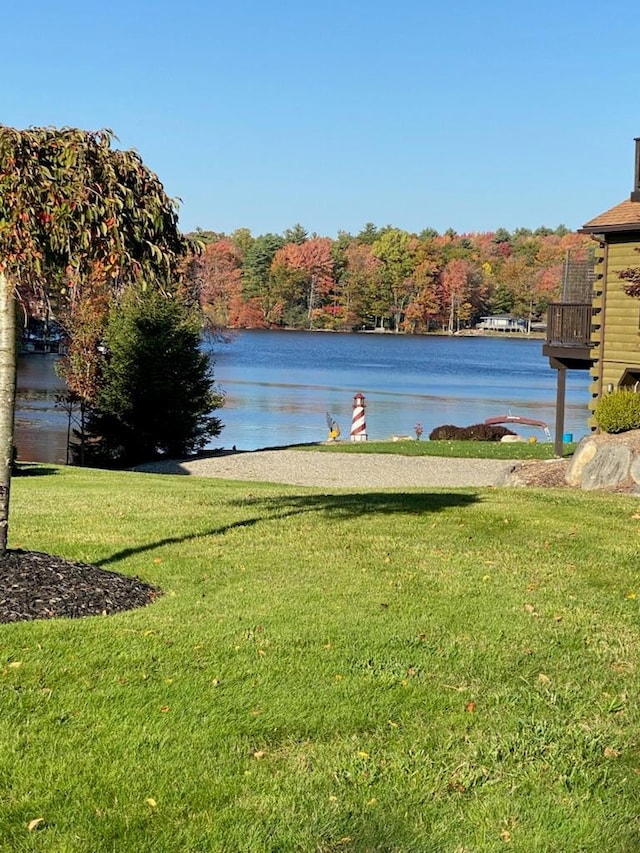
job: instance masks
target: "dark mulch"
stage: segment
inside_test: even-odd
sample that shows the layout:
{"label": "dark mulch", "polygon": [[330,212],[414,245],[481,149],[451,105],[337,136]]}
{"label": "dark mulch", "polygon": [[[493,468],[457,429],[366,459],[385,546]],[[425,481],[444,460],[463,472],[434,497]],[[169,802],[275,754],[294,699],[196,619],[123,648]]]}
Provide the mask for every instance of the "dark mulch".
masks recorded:
{"label": "dark mulch", "polygon": [[162,593],[158,590],[136,578],[131,578],[90,565],[67,560],[40,552],[17,550],[9,550],[0,560],[0,623],[4,623],[61,617],[78,618],[94,615],[106,615],[147,605]]}

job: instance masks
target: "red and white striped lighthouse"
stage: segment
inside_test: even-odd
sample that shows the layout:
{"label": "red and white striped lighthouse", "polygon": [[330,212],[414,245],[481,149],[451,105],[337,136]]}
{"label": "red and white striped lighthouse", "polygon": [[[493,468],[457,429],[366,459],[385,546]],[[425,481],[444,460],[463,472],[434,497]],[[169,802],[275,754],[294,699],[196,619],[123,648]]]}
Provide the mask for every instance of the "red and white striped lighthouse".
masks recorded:
{"label": "red and white striped lighthouse", "polygon": [[354,396],[352,423],[350,436],[350,440],[356,442],[367,441],[367,437],[365,415],[365,397],[361,392],[357,392]]}

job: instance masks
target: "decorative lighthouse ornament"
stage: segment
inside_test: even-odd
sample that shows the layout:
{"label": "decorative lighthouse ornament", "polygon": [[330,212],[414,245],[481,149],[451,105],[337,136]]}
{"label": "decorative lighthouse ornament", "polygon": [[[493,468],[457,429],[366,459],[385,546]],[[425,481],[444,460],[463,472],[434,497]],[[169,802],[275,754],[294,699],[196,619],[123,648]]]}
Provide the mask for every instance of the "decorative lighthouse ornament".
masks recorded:
{"label": "decorative lighthouse ornament", "polygon": [[365,397],[361,392],[357,392],[354,396],[352,423],[350,438],[351,442],[356,442],[367,441],[367,437],[365,415]]}

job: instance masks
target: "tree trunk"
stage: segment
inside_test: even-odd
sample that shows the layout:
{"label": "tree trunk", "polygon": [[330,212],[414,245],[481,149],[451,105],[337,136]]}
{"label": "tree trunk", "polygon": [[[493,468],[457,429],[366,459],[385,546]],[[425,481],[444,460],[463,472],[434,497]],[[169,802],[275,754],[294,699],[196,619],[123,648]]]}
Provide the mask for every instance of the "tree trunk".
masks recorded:
{"label": "tree trunk", "polygon": [[17,363],[17,348],[14,291],[11,283],[4,273],[0,270],[0,557],[4,556],[7,548],[10,488],[14,451],[14,418]]}

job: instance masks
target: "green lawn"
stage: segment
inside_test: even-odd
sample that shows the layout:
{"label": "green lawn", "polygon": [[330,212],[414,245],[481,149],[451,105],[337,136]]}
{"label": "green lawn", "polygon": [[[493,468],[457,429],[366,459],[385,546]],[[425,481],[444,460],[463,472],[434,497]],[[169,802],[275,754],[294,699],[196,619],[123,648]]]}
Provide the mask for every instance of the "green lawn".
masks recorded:
{"label": "green lawn", "polygon": [[161,586],[166,594],[147,608],[109,617],[0,625],[0,850],[63,853],[261,851],[397,851],[471,853],[501,850],[617,853],[640,850],[640,775],[638,502],[631,497],[560,490],[476,489],[354,492],[40,466],[14,481],[11,544],[101,565]]}
{"label": "green lawn", "polygon": [[[339,441],[334,443],[298,445],[293,449],[338,453],[388,453],[409,456],[435,456],[473,458],[506,459],[555,459],[554,444],[549,442],[538,442],[532,443],[524,442],[510,443],[479,441],[422,441],[409,440],[396,442],[386,441],[375,441],[359,442]],[[563,445],[563,457],[571,457],[577,446],[576,442]]]}

